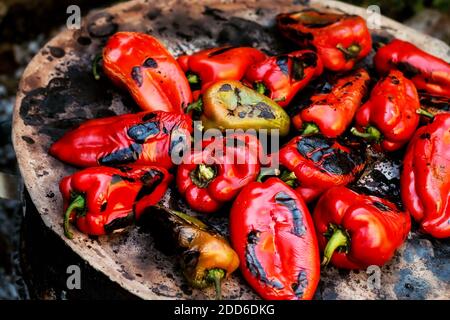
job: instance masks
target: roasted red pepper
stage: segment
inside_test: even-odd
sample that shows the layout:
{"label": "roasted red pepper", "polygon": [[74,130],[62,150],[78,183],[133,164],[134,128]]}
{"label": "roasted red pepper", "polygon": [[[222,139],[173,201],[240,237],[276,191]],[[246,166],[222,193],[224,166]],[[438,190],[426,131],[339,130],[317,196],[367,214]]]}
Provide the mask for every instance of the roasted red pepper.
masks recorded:
{"label": "roasted red pepper", "polygon": [[345,185],[351,182],[361,173],[365,166],[365,159],[364,152],[355,148],[339,143],[336,139],[328,138],[318,134],[313,135],[299,136],[294,138],[279,150],[279,162],[282,167],[280,178],[292,187],[303,197],[304,201],[308,203],[316,199],[318,196],[331,187]]}
{"label": "roasted red pepper", "polygon": [[319,252],[313,222],[307,207],[302,199],[287,185],[277,178],[270,178],[264,182],[252,182],[241,191],[232,206],[230,217],[230,235],[232,245],[239,257],[240,263],[240,269],[244,277],[254,290],[264,299],[294,300],[301,299],[312,299],[319,281],[320,269]]}
{"label": "roasted red pepper", "polygon": [[356,135],[378,144],[383,150],[390,151],[394,151],[400,148],[410,140],[418,125],[420,117],[418,113],[421,111],[417,91],[412,82],[404,77],[402,73],[397,70],[392,70],[388,76],[378,82],[372,91],[370,98],[357,112],[355,118],[356,128],[352,128],[351,132]]}
{"label": "roasted red pepper", "polygon": [[283,107],[287,106],[295,95],[311,81],[322,73],[323,67],[320,59],[314,51],[307,50],[297,51],[288,54],[271,57],[258,63],[253,64],[248,70],[245,76],[245,81],[254,87],[260,93],[266,95]]}
{"label": "roasted red pepper", "polygon": [[304,134],[320,132],[325,136],[334,138],[342,134],[348,127],[352,121],[356,110],[360,107],[363,98],[366,94],[369,80],[369,74],[363,69],[359,69],[347,75],[338,79],[329,93],[320,93],[312,96],[301,109],[300,113],[293,117],[292,122],[297,129],[302,130]]}
{"label": "roasted red pepper", "polygon": [[393,69],[397,69],[403,72],[406,77],[410,78],[418,90],[423,90],[432,94],[450,97],[450,64],[441,59],[421,50],[411,43],[397,39],[394,39],[393,41],[379,49],[374,58],[374,63],[377,71],[384,75],[388,74]]}
{"label": "roasted red pepper", "polygon": [[244,186],[250,182],[256,180],[259,173],[260,167],[258,160],[258,154],[261,147],[257,138],[253,135],[236,133],[215,141],[207,146],[201,151],[193,151],[178,168],[177,175],[177,184],[179,192],[184,196],[187,202],[192,209],[202,212],[208,213],[216,211],[226,202],[231,201]]}
{"label": "roasted red pepper", "polygon": [[73,222],[81,232],[90,235],[103,235],[117,229],[128,225],[135,219],[139,219],[145,208],[156,204],[164,194],[172,177],[166,169],[154,166],[131,166],[117,168],[103,167],[87,168],[62,179],[60,183],[60,190],[63,196],[65,213],[64,222],[64,234],[69,238],[74,237],[69,229],[69,223]]}
{"label": "roasted red pepper", "polygon": [[437,238],[446,238],[450,237],[450,113],[436,115],[431,124],[418,129],[408,146],[403,164],[403,169],[401,177],[401,193],[404,206],[410,212],[414,219],[420,223],[422,231],[431,235]]}
{"label": "roasted red pepper", "polygon": [[321,12],[314,9],[306,9],[298,12],[279,14],[277,17],[277,26],[283,35],[295,43],[303,47],[314,46],[325,67],[332,71],[347,71],[352,69],[357,62],[369,54],[372,48],[372,43],[371,36],[364,19],[356,15],[340,14],[328,12]]}
{"label": "roasted red pepper", "polygon": [[212,48],[200,51],[193,54],[180,56],[177,60],[181,67],[187,75],[188,79],[191,84],[201,85],[202,90],[206,88],[212,83],[223,80],[241,80],[244,76],[249,66],[265,59],[266,55],[257,49],[249,47],[229,47]]}
{"label": "roasted red pepper", "polygon": [[110,166],[131,163],[148,165],[153,164],[167,168],[173,167],[171,155],[177,143],[190,143],[190,135],[192,131],[192,121],[190,117],[184,114],[169,113],[161,111],[143,112],[136,114],[128,114],[99,119],[90,120],[84,123],[74,130],[67,133],[52,145],[49,151],[51,155],[67,163],[82,167],[88,167],[102,165]]}
{"label": "roasted red pepper", "polygon": [[161,111],[182,113],[185,107],[192,102],[192,95],[188,81],[182,70],[176,61],[163,45],[155,38],[147,34],[132,32],[119,32],[110,37],[103,51],[103,69],[105,73],[114,83],[127,89],[141,109],[145,111]]}
{"label": "roasted red pepper", "polygon": [[411,221],[408,213],[400,211],[392,202],[376,197],[357,193],[345,187],[334,187],[323,194],[316,205],[313,216],[320,248],[324,253],[322,265],[330,263],[339,268],[352,269],[365,269],[371,265],[382,266],[391,259],[395,252],[404,242],[410,230]]}

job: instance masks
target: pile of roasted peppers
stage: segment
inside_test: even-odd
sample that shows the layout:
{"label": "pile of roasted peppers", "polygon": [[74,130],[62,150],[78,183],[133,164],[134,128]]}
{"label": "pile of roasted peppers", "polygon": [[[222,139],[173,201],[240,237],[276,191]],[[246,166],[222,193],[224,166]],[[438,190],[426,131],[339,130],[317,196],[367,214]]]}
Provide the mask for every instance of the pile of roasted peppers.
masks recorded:
{"label": "pile of roasted peppers", "polygon": [[[200,289],[213,284],[220,298],[220,283],[238,268],[251,287],[264,299],[312,299],[320,277],[320,267],[330,264],[338,268],[363,269],[371,265],[385,265],[409,235],[413,217],[422,232],[437,238],[450,238],[450,114],[447,108],[432,113],[428,107],[430,101],[448,102],[450,95],[450,67],[448,63],[423,51],[410,43],[396,39],[378,49],[373,59],[376,72],[370,76],[360,62],[372,51],[372,38],[363,18],[353,15],[307,9],[299,12],[279,14],[276,19],[278,32],[298,47],[296,51],[270,56],[255,48],[227,46],[207,49],[175,59],[157,39],[145,34],[130,32],[119,32],[110,37],[103,50],[102,74],[129,92],[143,112],[91,120],[67,133],[50,147],[50,154],[67,163],[84,169],[60,180],[60,187],[64,202],[64,233],[72,239],[71,222],[83,233],[98,236],[124,229],[143,216],[148,217],[155,239],[160,239],[170,251],[178,256],[183,273],[190,284]],[[352,186],[368,165],[367,149],[404,156],[401,178],[401,206],[374,195],[357,192]],[[172,183],[187,206],[200,213],[229,212],[230,241],[205,223],[160,201]],[[258,137],[243,130],[266,130],[281,137],[282,145],[268,156],[269,161],[263,164],[259,158],[263,147]],[[215,129],[219,131],[238,129],[231,135],[205,139],[192,149],[193,120],[200,120],[202,125],[195,130]],[[174,153],[182,156],[183,162],[174,163]],[[267,168],[277,158],[279,169]],[[93,70],[97,79],[99,65],[96,60]]]}

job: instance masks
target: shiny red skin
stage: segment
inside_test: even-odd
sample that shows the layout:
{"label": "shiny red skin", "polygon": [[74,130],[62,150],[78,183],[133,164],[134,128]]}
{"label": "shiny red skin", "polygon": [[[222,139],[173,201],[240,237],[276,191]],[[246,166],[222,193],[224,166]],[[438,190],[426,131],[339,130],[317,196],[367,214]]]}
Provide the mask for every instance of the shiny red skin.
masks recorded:
{"label": "shiny red skin", "polygon": [[[89,235],[103,235],[107,233],[105,226],[117,220],[133,214],[135,220],[139,219],[144,210],[148,207],[154,205],[159,201],[166,191],[172,177],[164,168],[153,166],[138,166],[132,165],[125,168],[96,167],[84,169],[62,179],[60,183],[60,190],[62,194],[64,202],[64,211],[66,211],[73,197],[77,195],[82,195],[85,200],[85,215],[78,215],[74,210],[70,216],[70,221],[76,224],[77,228],[82,232]],[[144,183],[141,179],[149,170],[156,173],[156,180],[148,180]],[[142,194],[138,200],[137,197],[144,187],[151,188],[151,194]],[[124,179],[118,179],[117,176],[124,177]]]}
{"label": "shiny red skin", "polygon": [[436,95],[450,97],[450,64],[441,59],[430,54],[420,49],[411,43],[403,40],[395,39],[388,44],[380,48],[377,52],[374,58],[374,64],[378,72],[383,75],[387,74],[394,69],[398,69],[404,72],[407,77],[411,79],[417,89]]}
{"label": "shiny red skin", "polygon": [[187,78],[175,59],[157,39],[149,35],[135,32],[117,32],[109,38],[103,51],[103,69],[106,75],[116,84],[127,89],[141,109],[145,111],[161,111],[183,113],[184,108],[192,102],[192,93]]}
{"label": "shiny red skin", "polygon": [[[301,11],[302,12],[279,14],[277,17],[277,27],[285,37],[302,47],[314,46],[322,61],[325,68],[331,71],[338,72],[342,72],[351,70],[357,62],[369,54],[372,48],[372,43],[371,36],[364,19],[356,15],[340,14],[321,12],[312,9]],[[306,13],[312,19],[330,21],[323,26],[317,25],[309,25],[301,22],[298,17]],[[345,48],[355,45],[360,46],[360,51],[355,57],[349,58],[337,47],[340,45]]]}
{"label": "shiny red skin", "polygon": [[[320,278],[320,269],[319,252],[313,222],[307,207],[303,200],[288,186],[277,178],[270,178],[264,182],[253,182],[247,185],[240,193],[233,204],[230,215],[230,236],[232,245],[240,260],[240,269],[244,278],[250,285],[264,300],[287,300],[312,299]],[[286,196],[299,211],[298,219],[294,219],[294,216],[287,206],[275,199],[280,195]],[[292,286],[299,283],[299,275],[303,272],[302,288],[297,296]],[[249,235],[256,233],[258,243],[249,245]],[[249,269],[248,257],[253,257],[252,265]],[[255,268],[261,272],[259,274],[252,272],[251,268]],[[298,224],[303,228],[302,233],[298,234]],[[275,283],[282,284],[278,288]],[[260,267],[255,263],[259,262]]]}
{"label": "shiny red skin", "polygon": [[450,238],[450,113],[436,115],[432,123],[418,129],[408,146],[404,159],[401,180],[401,194],[404,205],[416,221],[420,223],[422,231],[437,238]]}
{"label": "shiny red skin", "polygon": [[181,55],[177,60],[184,72],[190,72],[200,77],[202,91],[215,82],[223,80],[236,80],[240,81],[244,76],[248,68],[253,64],[257,63],[266,59],[266,55],[258,49],[247,47],[219,47],[202,50],[191,55]]}
{"label": "shiny red skin", "polygon": [[[220,209],[224,203],[232,201],[243,187],[252,181],[256,180],[260,170],[260,165],[258,161],[258,154],[261,147],[258,139],[254,136],[246,134],[232,134],[208,144],[202,151],[193,151],[178,168],[176,179],[178,190],[192,209],[205,213],[211,213]],[[196,170],[198,164],[205,164],[212,165],[217,169],[217,174],[206,187],[200,187],[194,183],[191,177],[191,173]],[[245,147],[226,146],[226,139],[245,141]]]}
{"label": "shiny red skin", "polygon": [[371,125],[377,128],[382,134],[382,140],[379,144],[382,150],[389,151],[395,151],[407,144],[416,130],[419,123],[420,117],[417,111],[420,107],[419,99],[416,88],[412,82],[403,76],[401,72],[397,70],[392,70],[386,77],[379,81],[373,89],[369,99],[357,112],[355,118],[356,127],[362,131],[366,127]]}
{"label": "shiny red skin", "polygon": [[[322,74],[323,70],[322,62],[315,52],[309,50],[293,51],[289,54],[270,57],[258,63],[253,64],[247,71],[245,78],[245,82],[250,84],[261,83],[267,88],[269,92],[268,96],[273,100],[283,107],[287,106],[298,92],[304,88],[310,81]],[[303,68],[303,73],[301,78],[296,78],[294,67],[294,62],[305,64]]]}
{"label": "shiny red skin", "polygon": [[[333,224],[345,230],[350,236],[350,245],[348,249],[348,253],[335,251],[331,259],[331,264],[339,268],[348,269],[359,269],[364,270],[371,265],[382,266],[392,258],[396,250],[404,243],[410,230],[411,223],[410,216],[407,212],[402,212],[392,203],[384,199],[357,193],[345,187],[335,187],[324,193],[319,200],[315,208],[313,217],[320,249],[323,251],[328,241],[324,234],[328,231],[329,225]],[[380,203],[383,210],[374,205],[375,202]]]}
{"label": "shiny red skin", "polygon": [[300,111],[293,119],[294,126],[300,130],[305,123],[313,123],[318,126],[321,133],[327,137],[334,138],[339,136],[344,133],[351,123],[357,110],[361,105],[363,99],[367,92],[368,84],[370,77],[366,70],[362,69],[358,69],[343,77],[339,78],[333,86],[330,93],[320,93],[312,96],[310,105]]}
{"label": "shiny red skin", "polygon": [[[128,114],[86,121],[77,128],[67,133],[50,147],[49,153],[60,160],[79,167],[89,167],[101,165],[113,165],[133,163],[143,165],[149,165],[153,164],[167,168],[174,166],[170,154],[171,142],[175,138],[174,131],[183,132],[187,140],[192,132],[192,121],[190,117],[183,114],[156,111],[154,112],[143,112],[135,114]],[[156,125],[158,132],[147,137],[142,141],[137,141],[130,136],[130,128],[137,128],[143,124],[150,124],[153,121]],[[106,161],[111,155],[121,150],[130,150],[131,145],[135,145],[134,149],[141,148],[141,152],[135,151],[127,161]]]}

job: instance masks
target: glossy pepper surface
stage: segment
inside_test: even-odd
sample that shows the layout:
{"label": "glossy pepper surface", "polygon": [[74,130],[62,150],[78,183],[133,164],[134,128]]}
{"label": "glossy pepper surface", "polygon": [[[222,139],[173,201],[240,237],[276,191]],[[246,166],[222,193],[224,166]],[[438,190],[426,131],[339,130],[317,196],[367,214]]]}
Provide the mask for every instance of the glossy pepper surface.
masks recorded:
{"label": "glossy pepper surface", "polygon": [[398,39],[394,39],[393,41],[379,49],[374,58],[374,64],[378,72],[384,75],[388,74],[393,69],[397,69],[403,72],[406,77],[410,78],[418,90],[422,90],[432,94],[450,97],[450,64],[441,59],[430,54],[420,49],[411,43]]}
{"label": "glossy pepper surface", "polygon": [[450,113],[436,115],[429,125],[419,128],[412,139],[409,145],[404,158],[402,175],[401,176],[401,192],[403,203],[406,208],[411,214],[416,221],[420,223],[421,230],[437,238],[446,238],[450,237]]}
{"label": "glossy pepper surface", "polygon": [[308,50],[303,50],[277,56],[271,57],[258,63],[253,64],[248,70],[245,77],[245,81],[252,85],[258,92],[266,95],[283,107],[287,106],[296,94],[312,80],[321,74],[323,70],[322,62],[315,52]]}
{"label": "glossy pepper surface", "polygon": [[311,299],[316,289],[320,275],[320,269],[319,252],[313,222],[307,207],[302,199],[287,185],[277,178],[270,178],[263,182],[252,182],[241,191],[232,206],[230,217],[230,234],[232,245],[240,258],[240,269],[245,279],[256,292],[264,299],[275,300],[282,299],[286,300]]}
{"label": "glossy pepper surface", "polygon": [[227,81],[215,82],[203,92],[201,99],[194,103],[189,107],[201,113],[200,119],[205,130],[215,128],[220,130],[233,129],[241,129],[245,130],[250,129],[265,129],[269,130],[278,128],[280,137],[289,134],[290,119],[286,112],[274,101],[237,81]]}
{"label": "glossy pepper surface", "polygon": [[145,111],[161,111],[182,113],[185,107],[192,102],[192,93],[187,78],[177,62],[162,44],[155,38],[146,34],[134,32],[119,32],[110,37],[103,51],[103,69],[106,75],[116,84],[127,89],[141,109]]}
{"label": "glossy pepper surface", "polygon": [[318,11],[314,9],[306,9],[301,11],[292,13],[285,13],[277,15],[277,26],[283,35],[295,43],[303,47],[308,47],[313,46],[316,50],[324,65],[324,67],[332,71],[347,71],[352,69],[357,62],[369,54],[372,48],[372,43],[371,36],[364,19],[356,15],[340,14],[335,13]]}
{"label": "glossy pepper surface", "polygon": [[280,149],[279,154],[279,163],[284,169],[281,174],[280,178],[295,189],[307,203],[315,200],[318,196],[331,187],[345,185],[353,181],[361,173],[365,166],[365,160],[364,151],[357,148],[345,145],[332,138],[327,138],[319,134],[300,136],[294,138]]}
{"label": "glossy pepper surface", "polygon": [[323,262],[324,266],[330,262],[338,268],[351,269],[365,269],[371,265],[382,266],[391,259],[397,249],[403,244],[410,230],[411,223],[409,214],[401,211],[392,203],[381,198],[357,193],[345,187],[335,187],[324,193],[319,200],[315,208],[313,216],[320,248],[324,253]]}
{"label": "glossy pepper surface", "polygon": [[420,117],[418,113],[420,108],[419,99],[416,88],[412,82],[403,76],[401,72],[397,70],[393,70],[383,79],[379,81],[372,91],[369,99],[357,112],[355,117],[356,129],[352,127],[352,133],[358,136],[362,137],[379,145],[383,150],[390,151],[394,151],[402,147],[410,140],[418,125]]}
{"label": "glossy pepper surface", "polygon": [[144,112],[91,120],[87,121],[74,130],[67,133],[50,147],[50,154],[67,163],[82,167],[88,167],[102,165],[112,166],[123,164],[155,164],[169,169],[173,165],[171,154],[175,146],[179,143],[190,143],[190,135],[192,131],[192,121],[190,117],[184,114],[156,111],[154,112]]}
{"label": "glossy pepper surface", "polygon": [[338,79],[332,87],[330,92],[326,93],[319,93],[314,95],[302,106],[301,110],[292,120],[294,125],[297,129],[302,130],[304,134],[320,132],[324,135],[332,138],[337,137],[343,133],[348,128],[368,89],[369,75],[364,69],[357,69],[349,74]]}
{"label": "glossy pepper surface", "polygon": [[229,46],[202,50],[191,55],[186,55],[180,56],[177,60],[184,72],[186,73],[191,84],[200,84],[201,89],[203,90],[213,83],[222,80],[235,80],[240,81],[244,76],[247,70],[251,65],[259,62],[265,59],[266,55],[257,49],[249,47],[234,47]]}
{"label": "glossy pepper surface", "polygon": [[124,227],[140,217],[145,208],[156,204],[164,194],[172,177],[166,169],[154,166],[132,166],[118,168],[102,167],[87,168],[72,175],[63,178],[60,183],[60,190],[63,196],[65,213],[64,222],[65,235],[69,238],[73,237],[68,224],[72,221],[81,232],[90,235],[103,235],[116,229]]}
{"label": "glossy pepper surface", "polygon": [[258,153],[261,148],[259,141],[255,136],[248,134],[240,134],[236,133],[217,140],[209,144],[201,151],[193,151],[178,168],[177,175],[177,182],[178,190],[185,199],[191,208],[198,211],[207,213],[216,211],[226,202],[233,200],[237,194],[244,186],[252,181],[256,180],[260,170],[260,166],[258,160]]}
{"label": "glossy pepper surface", "polygon": [[238,268],[239,264],[239,259],[236,253],[230,246],[226,239],[213,229],[198,219],[181,212],[160,206],[155,206],[150,209],[148,215],[151,220],[151,227],[157,243],[168,253],[175,253],[179,258],[183,273],[190,285],[196,288],[204,288],[213,284],[216,288],[217,298],[221,298],[221,282]]}

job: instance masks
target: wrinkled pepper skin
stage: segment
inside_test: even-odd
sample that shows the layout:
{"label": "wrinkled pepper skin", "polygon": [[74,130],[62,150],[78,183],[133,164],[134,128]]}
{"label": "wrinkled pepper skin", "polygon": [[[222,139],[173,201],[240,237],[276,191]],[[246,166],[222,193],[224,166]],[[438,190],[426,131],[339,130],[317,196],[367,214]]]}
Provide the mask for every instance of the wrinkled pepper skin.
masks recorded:
{"label": "wrinkled pepper skin", "polygon": [[50,147],[49,153],[60,160],[79,167],[89,167],[101,165],[111,166],[134,163],[144,165],[154,164],[166,168],[172,167],[171,152],[178,143],[190,143],[192,128],[192,121],[190,117],[183,114],[156,111],[154,112],[144,112],[91,120],[87,121],[74,130],[67,133]]}
{"label": "wrinkled pepper skin", "polygon": [[311,133],[320,132],[327,137],[334,138],[339,136],[344,133],[351,123],[356,112],[360,106],[365,95],[366,95],[370,78],[366,70],[362,69],[358,69],[345,76],[338,79],[329,93],[320,93],[313,95],[299,113],[293,117],[292,121],[295,127],[299,130],[303,130],[304,134]]}
{"label": "wrinkled pepper skin", "polygon": [[401,212],[393,203],[378,197],[359,194],[345,187],[335,187],[324,193],[316,205],[313,216],[320,248],[324,253],[323,266],[330,262],[336,267],[346,269],[359,269],[364,270],[371,265],[382,266],[391,259],[397,249],[403,244],[410,230],[411,223],[409,213]]}
{"label": "wrinkled pepper skin", "polygon": [[150,226],[157,245],[167,253],[172,254],[176,254],[180,261],[181,268],[185,277],[191,286],[198,288],[204,288],[211,285],[215,285],[217,298],[221,298],[220,286],[222,281],[235,271],[239,265],[239,259],[237,254],[231,247],[225,238],[216,231],[198,219],[181,212],[160,206],[156,206],[151,208],[146,216],[150,218]]}
{"label": "wrinkled pepper skin", "polygon": [[326,12],[321,12],[314,9],[307,9],[302,11],[291,13],[285,13],[277,15],[277,27],[285,37],[292,41],[303,48],[311,46],[315,48],[326,69],[337,72],[349,71],[355,66],[356,62],[360,60],[369,54],[372,48],[372,43],[371,36],[364,19],[355,15],[341,14]]}
{"label": "wrinkled pepper skin", "polygon": [[230,232],[231,242],[240,259],[240,269],[245,279],[250,285],[263,299],[272,300],[289,300],[312,299],[320,278],[320,269],[319,252],[313,222],[307,207],[303,200],[287,185],[278,178],[270,178],[263,182],[253,182],[246,186],[240,193],[233,204],[230,216]]}
{"label": "wrinkled pepper skin", "polygon": [[183,113],[184,108],[192,101],[192,93],[187,78],[175,59],[157,39],[149,35],[135,32],[119,32],[110,37],[103,51],[103,71],[114,83],[127,89],[141,109],[145,111],[161,111]]}
{"label": "wrinkled pepper skin", "polygon": [[278,129],[280,137],[288,134],[290,125],[290,119],[287,113],[274,101],[237,81],[227,81],[218,81],[206,89],[202,95],[202,98],[195,103],[198,106],[201,113],[200,119],[205,130],[214,128],[219,130],[234,129],[253,129],[257,130],[262,129],[266,129],[270,132],[271,129]]}
{"label": "wrinkled pepper skin", "polygon": [[315,52],[308,50],[301,50],[282,55],[271,57],[258,63],[252,65],[248,70],[245,77],[245,82],[249,83],[259,92],[266,95],[283,107],[286,107],[297,93],[302,89],[312,80],[322,74],[323,70],[322,62]]}
{"label": "wrinkled pepper skin", "polygon": [[130,166],[117,168],[103,167],[96,167],[88,168],[65,177],[60,181],[60,190],[63,196],[65,213],[64,230],[67,237],[72,239],[72,234],[69,230],[69,222],[75,223],[78,229],[82,232],[89,235],[103,235],[126,226],[136,219],[138,220],[146,207],[154,205],[159,201],[166,191],[172,177],[164,168],[153,166]]}
{"label": "wrinkled pepper skin", "polygon": [[338,142],[336,139],[327,138],[319,134],[300,136],[294,138],[279,150],[279,164],[287,170],[279,177],[294,188],[300,194],[306,203],[310,203],[319,197],[323,192],[332,187],[337,186],[344,186],[355,180],[365,167],[365,156],[363,151],[355,149]]}
{"label": "wrinkled pepper skin", "polygon": [[374,64],[378,72],[384,75],[388,74],[392,69],[397,69],[403,72],[414,84],[419,91],[424,91],[436,95],[450,97],[450,64],[441,59],[430,54],[420,49],[411,43],[398,39],[394,39],[393,41],[379,49],[374,58]]}
{"label": "wrinkled pepper skin", "polygon": [[405,207],[411,214],[416,221],[420,223],[422,231],[437,238],[450,238],[450,113],[436,115],[429,125],[419,128],[409,144],[404,158],[402,175],[401,176],[401,194],[403,203]]}
{"label": "wrinkled pepper skin", "polygon": [[249,183],[256,180],[260,170],[260,166],[258,160],[258,151],[262,148],[258,140],[255,136],[247,134],[232,134],[216,141],[209,145],[201,151],[193,151],[182,164],[178,167],[176,180],[179,192],[184,197],[191,208],[200,212],[209,213],[217,211],[223,204],[234,199],[240,190]]}
{"label": "wrinkled pepper skin", "polygon": [[228,46],[203,50],[190,55],[181,55],[177,60],[182,69],[188,76],[188,78],[192,84],[200,84],[201,89],[204,90],[210,85],[215,82],[225,80],[235,80],[240,81],[244,76],[248,68],[253,64],[257,63],[266,59],[266,55],[258,49],[247,47],[232,47]]}
{"label": "wrinkled pepper skin", "polygon": [[416,129],[419,123],[420,117],[418,113],[420,106],[419,99],[416,88],[412,82],[403,76],[401,72],[397,70],[392,70],[388,76],[378,82],[371,92],[370,98],[357,112],[355,117],[356,129],[352,129],[352,133],[375,143],[383,150],[388,151],[394,151],[399,149],[405,145],[410,140]]}

